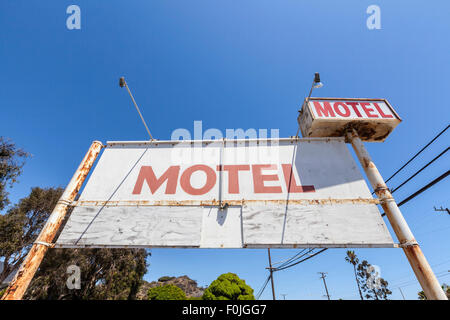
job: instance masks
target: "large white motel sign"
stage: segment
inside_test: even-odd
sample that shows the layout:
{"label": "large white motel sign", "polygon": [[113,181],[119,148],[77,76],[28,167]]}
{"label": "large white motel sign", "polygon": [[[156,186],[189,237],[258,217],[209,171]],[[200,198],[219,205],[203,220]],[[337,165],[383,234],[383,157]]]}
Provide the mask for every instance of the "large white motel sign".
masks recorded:
{"label": "large white motel sign", "polygon": [[368,188],[347,148],[343,138],[320,138],[292,139],[267,140],[174,141],[132,142],[109,142],[79,199],[72,204],[76,206],[56,244],[61,247],[176,247],[225,248],[260,247],[393,247],[393,241],[384,223]]}
{"label": "large white motel sign", "polygon": [[[102,146],[100,142],[94,141],[6,292],[2,299],[21,299],[32,278],[49,247],[158,247],[235,248],[281,247],[401,247],[428,299],[448,300],[377,168],[373,162],[362,141],[384,141],[401,120],[385,99],[307,98],[304,103],[298,118],[303,138],[243,140],[121,142],[109,142],[78,200],[75,199]],[[370,192],[346,146],[344,138],[350,143],[378,199],[373,199]],[[377,207],[378,202],[383,207],[399,242],[395,246]],[[52,242],[67,212],[68,206],[74,206],[73,211],[56,243]]]}

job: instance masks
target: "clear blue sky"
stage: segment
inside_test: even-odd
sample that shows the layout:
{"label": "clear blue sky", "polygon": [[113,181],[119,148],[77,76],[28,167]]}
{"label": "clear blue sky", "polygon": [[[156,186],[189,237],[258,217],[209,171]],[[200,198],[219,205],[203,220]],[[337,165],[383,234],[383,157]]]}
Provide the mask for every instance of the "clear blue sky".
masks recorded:
{"label": "clear blue sky", "polygon": [[[282,137],[295,135],[297,110],[309,90],[314,72],[320,72],[325,86],[315,92],[315,96],[387,98],[404,120],[385,143],[366,144],[382,175],[387,177],[415,152],[449,123],[450,115],[447,93],[450,87],[449,39],[450,27],[450,3],[446,1],[313,1],[288,0],[276,1],[256,0],[234,1],[161,0],[145,1],[15,1],[0,1],[0,96],[1,118],[0,135],[10,138],[19,146],[34,155],[25,166],[20,181],[10,192],[13,202],[27,195],[33,186],[65,186],[93,140],[145,140],[147,136],[126,92],[118,87],[118,77],[125,75],[156,139],[169,139],[174,128],[186,128],[193,131],[193,120],[203,120],[203,128],[256,128],[279,129]],[[267,256],[265,250],[198,250],[154,249],[146,280],[154,280],[164,275],[187,275],[205,286],[223,272],[235,272],[257,291],[267,276]],[[276,292],[287,294],[287,299],[323,299],[324,290],[317,271],[328,272],[327,281],[332,298],[358,298],[351,265],[344,261],[345,249],[332,249],[300,265],[276,274]],[[448,178],[403,207],[404,214],[436,273],[450,269],[450,252],[449,247],[450,215],[433,211],[433,206],[450,207],[449,193],[450,182]],[[399,284],[407,298],[416,299],[419,287],[401,249],[356,249],[357,256],[381,267],[382,276],[394,286],[392,299],[400,299]],[[394,195],[401,200],[448,169],[450,160],[447,154]],[[391,182],[393,187],[448,146],[450,136],[447,132],[417,161]],[[81,30],[68,30],[66,9],[72,3],[81,7]],[[368,30],[366,9],[372,3],[381,7],[381,30]],[[279,261],[294,255],[298,250],[273,250],[273,261]],[[261,298],[271,298],[269,287]],[[450,282],[449,276],[440,280]]]}

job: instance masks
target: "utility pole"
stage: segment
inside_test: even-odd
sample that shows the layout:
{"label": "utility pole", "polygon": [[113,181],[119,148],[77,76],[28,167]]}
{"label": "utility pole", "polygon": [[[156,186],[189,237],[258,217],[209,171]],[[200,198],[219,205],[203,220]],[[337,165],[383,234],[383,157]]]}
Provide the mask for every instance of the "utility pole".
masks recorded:
{"label": "utility pole", "polygon": [[275,294],[274,283],[273,274],[273,270],[271,261],[270,248],[268,248],[268,252],[269,266],[268,270],[269,268],[271,282],[272,290],[273,300],[276,300]]}
{"label": "utility pole", "polygon": [[441,212],[446,211],[449,215],[450,213],[450,209],[448,208],[443,208],[442,206],[439,208],[434,207],[434,210],[437,212]]}
{"label": "utility pole", "polygon": [[403,300],[406,300],[404,295],[400,287],[398,288],[403,298]]}
{"label": "utility pole", "polygon": [[287,294],[280,294],[283,296],[283,300],[287,300],[285,298]]}
{"label": "utility pole", "polygon": [[326,293],[328,300],[331,300],[330,297],[327,287],[325,279],[326,276],[324,275],[328,273],[324,272],[319,272],[317,273],[321,274],[321,279],[322,277],[323,281],[325,287]]}

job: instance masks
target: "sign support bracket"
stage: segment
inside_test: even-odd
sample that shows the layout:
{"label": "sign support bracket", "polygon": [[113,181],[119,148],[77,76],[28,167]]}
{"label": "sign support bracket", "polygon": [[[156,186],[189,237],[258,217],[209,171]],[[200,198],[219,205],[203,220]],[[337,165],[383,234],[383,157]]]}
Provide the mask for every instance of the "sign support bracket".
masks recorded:
{"label": "sign support bracket", "polygon": [[32,279],[40,265],[48,249],[53,245],[52,242],[67,214],[70,203],[73,201],[81,188],[95,161],[103,146],[100,141],[94,141],[91,145],[89,149],[56,205],[46,223],[14,277],[3,296],[1,300],[21,300],[27,289]]}
{"label": "sign support bracket", "polygon": [[402,248],[426,296],[432,300],[448,300],[429,264],[419,246],[412,233],[391,193],[387,187],[382,177],[355,129],[350,129],[347,133],[347,139],[351,144],[377,196],[400,243],[399,247]]}

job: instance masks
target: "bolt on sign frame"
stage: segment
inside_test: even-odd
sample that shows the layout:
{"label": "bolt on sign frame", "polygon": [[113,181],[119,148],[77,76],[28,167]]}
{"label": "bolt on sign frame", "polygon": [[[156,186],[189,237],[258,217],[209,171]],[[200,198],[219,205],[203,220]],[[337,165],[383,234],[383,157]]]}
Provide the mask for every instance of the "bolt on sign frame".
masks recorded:
{"label": "bolt on sign frame", "polygon": [[[378,199],[373,199],[346,146],[343,138],[329,138],[242,140],[120,142],[108,142],[103,154],[79,199],[74,200],[102,147],[100,142],[93,143],[2,299],[21,299],[49,247],[196,247],[200,248],[317,247],[395,247],[375,204],[381,204],[426,295],[431,299],[447,299],[382,178],[363,144],[358,132],[366,132],[367,124],[361,125],[361,119],[337,122],[343,129],[342,133],[352,145]],[[75,207],[62,233],[55,243],[54,238],[70,206]],[[381,141],[393,130],[388,128],[385,134],[375,130],[374,134],[383,139],[375,139],[370,134],[362,137],[368,141]],[[369,99],[359,99],[366,108],[361,110],[373,116]],[[314,136],[315,130],[306,128],[307,136]],[[340,112],[347,114],[344,107]],[[311,128],[315,125],[312,117]]]}

